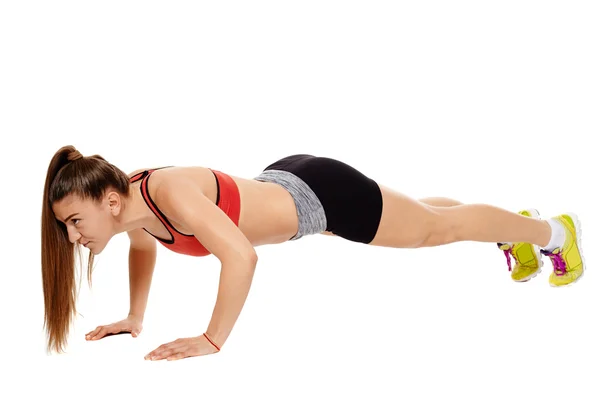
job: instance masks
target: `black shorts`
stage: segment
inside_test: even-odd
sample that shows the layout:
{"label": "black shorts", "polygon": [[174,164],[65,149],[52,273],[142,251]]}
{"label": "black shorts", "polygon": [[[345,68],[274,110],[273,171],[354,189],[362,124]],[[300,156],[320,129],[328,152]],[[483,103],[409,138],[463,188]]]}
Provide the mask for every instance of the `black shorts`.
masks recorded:
{"label": "black shorts", "polygon": [[338,160],[305,154],[298,154],[285,157],[268,166],[265,170],[281,170],[290,172],[304,181],[314,192],[321,202],[327,219],[327,226],[326,230],[336,235],[355,242],[370,243],[373,239],[378,229],[382,213],[383,203],[381,191],[377,183],[354,168]]}

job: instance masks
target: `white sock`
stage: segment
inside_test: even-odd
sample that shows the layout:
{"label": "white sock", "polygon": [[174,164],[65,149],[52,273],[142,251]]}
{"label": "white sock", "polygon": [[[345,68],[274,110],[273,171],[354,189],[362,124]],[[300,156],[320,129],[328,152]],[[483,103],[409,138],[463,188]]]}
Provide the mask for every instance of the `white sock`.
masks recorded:
{"label": "white sock", "polygon": [[564,226],[559,222],[553,219],[547,219],[546,221],[548,222],[551,228],[551,237],[549,243],[541,249],[545,250],[550,250],[550,251],[563,246],[565,241],[565,237],[566,235]]}

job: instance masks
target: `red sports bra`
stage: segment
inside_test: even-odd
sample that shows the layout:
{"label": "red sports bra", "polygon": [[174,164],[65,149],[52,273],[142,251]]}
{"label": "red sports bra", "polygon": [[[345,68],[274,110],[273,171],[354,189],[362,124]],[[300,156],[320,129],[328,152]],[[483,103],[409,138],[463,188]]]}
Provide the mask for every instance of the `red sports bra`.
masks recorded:
{"label": "red sports bra", "polygon": [[[145,230],[167,248],[178,253],[193,256],[208,256],[210,253],[199,241],[194,235],[183,234],[176,229],[174,227],[156,205],[150,196],[148,190],[148,184],[149,176],[156,170],[160,168],[143,171],[129,178],[131,183],[141,180],[140,189],[145,202],[159,219],[171,235],[171,239],[167,240],[154,235],[144,228]],[[217,187],[217,194],[216,205],[225,212],[236,225],[238,225],[241,205],[239,191],[235,181],[228,175],[218,171],[210,169],[215,176]]]}

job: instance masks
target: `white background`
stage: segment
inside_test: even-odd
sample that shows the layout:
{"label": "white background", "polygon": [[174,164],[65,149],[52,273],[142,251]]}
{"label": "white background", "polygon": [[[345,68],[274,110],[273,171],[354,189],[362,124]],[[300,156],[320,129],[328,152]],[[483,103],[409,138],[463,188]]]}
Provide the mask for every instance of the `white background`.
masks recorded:
{"label": "white background", "polygon": [[[2,407],[156,407],[341,407],[352,404],[363,407],[598,408],[599,357],[597,252],[597,151],[592,148],[599,133],[600,94],[599,11],[594,1],[413,2],[349,1],[154,2],[35,2],[6,0],[0,6],[0,119],[3,227],[0,272]],[[218,259],[179,256],[161,247],[142,335],[136,340],[125,334],[90,343],[83,336],[94,327],[124,318],[128,310],[127,236],[116,236],[98,260],[91,291],[84,277],[69,352],[61,356],[45,355],[40,264],[40,215],[45,172],[55,150],[71,143],[85,155],[100,154],[127,172],[146,166],[200,165],[251,178],[280,156],[307,152],[344,160],[378,181],[414,197],[447,196],[466,202],[489,203],[512,210],[535,206],[546,218],[565,211],[576,212],[582,221],[587,273],[574,287],[549,288],[550,261],[535,281],[513,284],[502,253],[491,243],[461,243],[431,249],[405,250],[375,248],[321,235],[258,249],[259,263],[250,295],[234,331],[220,354],[172,362],[145,362],[142,356],[165,342],[204,332],[217,294]]]}

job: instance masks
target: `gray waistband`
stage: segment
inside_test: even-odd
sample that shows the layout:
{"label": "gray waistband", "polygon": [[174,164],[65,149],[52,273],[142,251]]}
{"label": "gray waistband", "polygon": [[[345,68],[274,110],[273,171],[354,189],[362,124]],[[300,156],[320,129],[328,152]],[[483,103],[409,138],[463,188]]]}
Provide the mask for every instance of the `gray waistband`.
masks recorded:
{"label": "gray waistband", "polygon": [[316,234],[320,233],[326,230],[327,222],[323,207],[319,199],[308,185],[301,179],[295,175],[289,172],[280,170],[266,170],[253,179],[257,180],[277,183],[289,191],[296,205],[297,213],[299,221],[299,228],[297,234],[289,240],[296,240],[305,235]]}

